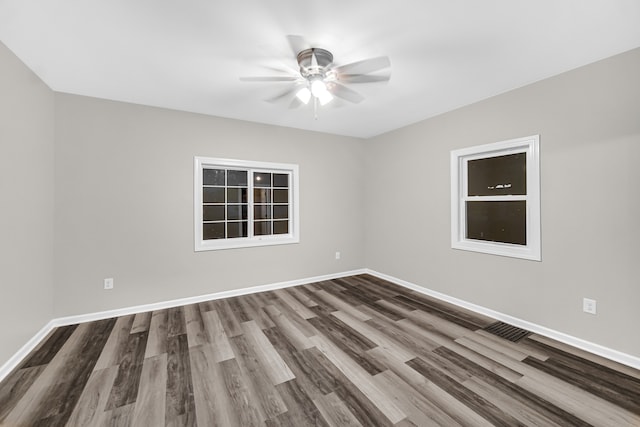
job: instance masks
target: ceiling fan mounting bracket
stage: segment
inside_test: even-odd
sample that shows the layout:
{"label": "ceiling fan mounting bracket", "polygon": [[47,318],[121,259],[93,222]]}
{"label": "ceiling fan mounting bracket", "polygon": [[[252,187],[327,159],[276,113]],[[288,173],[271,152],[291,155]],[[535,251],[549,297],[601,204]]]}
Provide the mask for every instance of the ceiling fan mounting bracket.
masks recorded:
{"label": "ceiling fan mounting bracket", "polygon": [[327,50],[319,48],[309,48],[298,53],[297,57],[297,61],[300,67],[300,72],[303,77],[308,79],[316,77],[324,78],[329,67],[333,61],[333,54]]}

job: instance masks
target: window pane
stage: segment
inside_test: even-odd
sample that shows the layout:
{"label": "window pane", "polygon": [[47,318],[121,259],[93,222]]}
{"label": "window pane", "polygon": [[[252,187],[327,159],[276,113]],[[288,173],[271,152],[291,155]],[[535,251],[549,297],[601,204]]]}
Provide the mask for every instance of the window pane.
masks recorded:
{"label": "window pane", "polygon": [[227,220],[244,220],[248,219],[248,214],[247,205],[227,205]]}
{"label": "window pane", "polygon": [[248,222],[229,222],[227,225],[227,238],[233,238],[248,237]]}
{"label": "window pane", "polygon": [[221,169],[203,169],[203,185],[214,185],[225,186],[225,170]]}
{"label": "window pane", "polygon": [[254,186],[257,187],[270,187],[271,185],[271,174],[269,173],[254,173]]}
{"label": "window pane", "polygon": [[270,203],[271,201],[271,190],[269,189],[254,189],[254,203]]}
{"label": "window pane", "polygon": [[269,221],[258,221],[254,222],[254,235],[270,235],[272,234],[271,229],[271,222]]}
{"label": "window pane", "polygon": [[288,203],[289,192],[285,189],[274,189],[273,192],[273,202],[276,203]]}
{"label": "window pane", "polygon": [[474,196],[507,195],[527,195],[526,182],[526,153],[518,153],[514,154],[473,160],[467,162],[468,172],[468,196]]}
{"label": "window pane", "polygon": [[247,188],[227,188],[227,203],[247,203]]}
{"label": "window pane", "polygon": [[467,227],[466,238],[471,239],[498,242],[522,245],[527,245],[526,232],[526,201],[475,201],[466,203],[467,223]]}
{"label": "window pane", "polygon": [[225,203],[224,196],[224,187],[203,187],[203,203]]}
{"label": "window pane", "polygon": [[219,206],[203,206],[203,221],[223,221],[225,218],[225,210],[224,206]]}
{"label": "window pane", "polygon": [[288,205],[274,205],[273,208],[273,218],[278,219],[284,219],[288,218],[288,214],[289,210]]}
{"label": "window pane", "polygon": [[288,221],[274,221],[273,224],[273,234],[286,234],[289,232],[288,229]]}
{"label": "window pane", "polygon": [[259,219],[270,219],[271,217],[271,205],[257,205],[259,206],[254,206],[254,219],[258,220]]}
{"label": "window pane", "polygon": [[220,239],[225,237],[225,223],[207,223],[203,225],[203,240]]}
{"label": "window pane", "polygon": [[231,170],[227,170],[227,186],[247,186],[247,171]]}
{"label": "window pane", "polygon": [[288,178],[289,178],[288,174],[273,174],[273,187],[288,187]]}

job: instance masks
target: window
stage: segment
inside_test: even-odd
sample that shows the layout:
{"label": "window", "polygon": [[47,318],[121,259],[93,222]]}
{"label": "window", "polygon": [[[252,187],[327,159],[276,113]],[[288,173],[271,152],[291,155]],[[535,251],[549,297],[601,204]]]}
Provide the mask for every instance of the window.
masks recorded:
{"label": "window", "polygon": [[194,157],[194,187],[195,251],[294,243],[299,242],[298,195],[298,165],[210,158]]}
{"label": "window", "polygon": [[451,192],[452,248],[541,261],[540,223],[539,135],[451,151]]}

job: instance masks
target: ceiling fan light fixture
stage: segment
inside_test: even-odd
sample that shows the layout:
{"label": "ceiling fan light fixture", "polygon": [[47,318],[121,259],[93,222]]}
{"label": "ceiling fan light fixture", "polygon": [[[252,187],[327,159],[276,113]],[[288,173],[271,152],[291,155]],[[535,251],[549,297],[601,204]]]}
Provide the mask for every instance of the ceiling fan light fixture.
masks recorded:
{"label": "ceiling fan light fixture", "polygon": [[331,94],[328,90],[323,91],[325,92],[320,93],[319,97],[318,95],[317,97],[322,107],[333,100],[333,96]]}
{"label": "ceiling fan light fixture", "polygon": [[316,78],[310,81],[311,94],[316,98],[317,98],[321,106],[323,106],[330,102],[333,98],[332,94],[328,90],[326,82],[320,78]]}
{"label": "ceiling fan light fixture", "polygon": [[303,103],[306,105],[310,100],[312,94],[308,87],[303,87],[296,93],[296,97]]}
{"label": "ceiling fan light fixture", "polygon": [[333,96],[329,91],[325,82],[321,79],[314,79],[310,80],[308,86],[304,86],[296,92],[296,96],[304,105],[308,104],[312,96],[317,99],[321,106],[325,105],[333,100]]}
{"label": "ceiling fan light fixture", "polygon": [[310,84],[311,88],[311,92],[316,98],[320,98],[323,94],[328,93],[326,83],[321,79],[313,79]]}

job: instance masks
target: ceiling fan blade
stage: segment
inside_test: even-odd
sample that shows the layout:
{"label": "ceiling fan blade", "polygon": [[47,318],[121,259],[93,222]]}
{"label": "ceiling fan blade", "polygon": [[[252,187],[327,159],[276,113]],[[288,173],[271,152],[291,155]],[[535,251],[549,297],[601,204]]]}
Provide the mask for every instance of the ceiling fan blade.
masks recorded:
{"label": "ceiling fan blade", "polygon": [[343,85],[336,82],[332,82],[327,85],[330,93],[337,97],[344,99],[353,103],[360,103],[365,98],[354,90],[350,89]]}
{"label": "ceiling fan blade", "polygon": [[253,82],[289,82],[298,80],[298,77],[294,76],[257,76],[253,77],[240,77],[240,81]]}
{"label": "ceiling fan blade", "polygon": [[379,57],[371,58],[336,67],[334,70],[337,74],[366,74],[387,68],[391,66],[390,59],[386,56]]}
{"label": "ceiling fan blade", "polygon": [[265,100],[267,102],[274,103],[278,103],[285,102],[292,96],[297,99],[295,96],[296,92],[298,88],[297,84],[286,90],[272,97]]}
{"label": "ceiling fan blade", "polygon": [[351,84],[358,83],[365,83],[384,82],[389,81],[391,75],[380,75],[358,74],[340,74],[336,77],[340,82],[345,83]]}
{"label": "ceiling fan blade", "polygon": [[290,103],[288,108],[291,109],[295,109],[305,105],[303,102],[298,99],[298,97],[294,96]]}
{"label": "ceiling fan blade", "polygon": [[282,64],[277,66],[271,65],[262,65],[261,68],[270,72],[281,75],[285,74],[286,75],[298,75],[298,68],[294,68],[286,65]]}
{"label": "ceiling fan blade", "polygon": [[297,57],[298,53],[306,49],[310,48],[309,43],[305,39],[305,38],[299,35],[286,35],[290,46],[293,53],[294,57]]}

